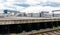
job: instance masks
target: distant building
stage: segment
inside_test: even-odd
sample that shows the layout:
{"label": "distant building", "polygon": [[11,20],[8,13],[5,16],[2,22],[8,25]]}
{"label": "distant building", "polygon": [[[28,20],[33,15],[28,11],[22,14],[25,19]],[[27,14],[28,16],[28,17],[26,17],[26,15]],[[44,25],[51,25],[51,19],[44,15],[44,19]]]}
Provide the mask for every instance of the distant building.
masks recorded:
{"label": "distant building", "polygon": [[52,13],[53,13],[53,17],[60,17],[60,10],[53,10]]}
{"label": "distant building", "polygon": [[41,13],[41,17],[52,17],[52,13],[51,13],[48,11],[42,11]]}
{"label": "distant building", "polygon": [[60,11],[60,10],[53,10],[52,12]]}

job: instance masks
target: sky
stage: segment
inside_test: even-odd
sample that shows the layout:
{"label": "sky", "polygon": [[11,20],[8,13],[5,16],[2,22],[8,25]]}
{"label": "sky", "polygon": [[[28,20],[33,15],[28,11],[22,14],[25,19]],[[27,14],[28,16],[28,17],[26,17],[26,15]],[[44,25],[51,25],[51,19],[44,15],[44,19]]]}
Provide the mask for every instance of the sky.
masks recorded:
{"label": "sky", "polygon": [[26,13],[30,12],[28,13],[33,12],[39,12],[44,10],[45,11],[46,11],[58,10],[59,9],[60,11],[60,0],[0,0],[0,9],[5,9],[16,10],[22,12],[26,12]]}

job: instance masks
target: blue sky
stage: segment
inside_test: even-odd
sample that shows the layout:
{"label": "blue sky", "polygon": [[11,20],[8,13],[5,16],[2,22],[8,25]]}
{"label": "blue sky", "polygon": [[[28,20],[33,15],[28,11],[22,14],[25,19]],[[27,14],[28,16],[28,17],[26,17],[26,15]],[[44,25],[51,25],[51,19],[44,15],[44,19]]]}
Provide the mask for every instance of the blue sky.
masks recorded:
{"label": "blue sky", "polygon": [[[30,12],[30,9],[32,12],[35,11],[35,9],[36,9],[36,11],[40,11],[41,8],[43,10],[45,8],[46,10],[49,9],[49,10],[52,10],[52,9],[60,9],[60,0],[0,0],[0,9],[11,9],[12,10],[13,9],[13,10],[19,10],[19,11],[23,11],[24,12],[24,11],[27,11]],[[37,9],[36,8],[37,8]],[[39,9],[39,10],[38,10]]]}

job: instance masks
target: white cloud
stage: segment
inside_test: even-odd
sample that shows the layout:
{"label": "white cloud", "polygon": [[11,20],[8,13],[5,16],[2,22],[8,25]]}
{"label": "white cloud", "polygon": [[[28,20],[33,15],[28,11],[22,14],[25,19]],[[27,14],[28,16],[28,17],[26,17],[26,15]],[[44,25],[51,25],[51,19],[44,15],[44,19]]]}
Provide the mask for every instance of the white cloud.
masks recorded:
{"label": "white cloud", "polygon": [[30,7],[29,7],[21,11],[22,12],[31,13],[35,13],[43,11],[47,11],[51,12],[53,10],[60,10],[60,8],[56,7],[52,7],[46,6],[47,7],[39,6],[32,6]]}
{"label": "white cloud", "polygon": [[48,0],[51,2],[55,2],[60,3],[60,0]]}
{"label": "white cloud", "polygon": [[13,10],[11,9],[16,10],[18,10],[16,9],[20,10],[25,7],[17,6],[13,5],[15,2],[15,0],[5,0],[7,1],[3,0],[0,0],[0,9],[8,9]]}
{"label": "white cloud", "polygon": [[[53,8],[55,7],[45,6],[45,7],[40,5],[38,6],[37,4],[45,3],[49,1],[50,2],[55,2],[60,3],[60,0],[0,0],[0,9],[7,9],[5,8],[10,9],[18,10],[22,12],[39,12],[41,10],[45,10],[50,11],[54,9],[60,9],[60,8],[57,7]],[[12,4],[23,4],[23,3],[31,5],[30,7],[26,8],[25,8],[21,6],[16,6]]]}
{"label": "white cloud", "polygon": [[41,3],[35,0],[27,0],[28,1],[25,3],[32,4],[34,5],[35,4]]}
{"label": "white cloud", "polygon": [[35,5],[36,6],[31,6],[21,11],[21,12],[32,13],[30,12],[34,13],[33,12],[35,13],[40,11],[44,11],[42,10],[47,11],[58,10],[60,10],[60,7],[54,7],[48,6],[44,6],[38,5],[40,6],[36,5],[39,4],[49,2],[53,2],[60,3],[60,0],[27,0],[27,2],[25,2],[31,5]]}
{"label": "white cloud", "polygon": [[[47,0],[26,0],[25,3],[32,4],[37,4],[49,1]],[[23,1],[23,3],[24,3],[24,2]]]}

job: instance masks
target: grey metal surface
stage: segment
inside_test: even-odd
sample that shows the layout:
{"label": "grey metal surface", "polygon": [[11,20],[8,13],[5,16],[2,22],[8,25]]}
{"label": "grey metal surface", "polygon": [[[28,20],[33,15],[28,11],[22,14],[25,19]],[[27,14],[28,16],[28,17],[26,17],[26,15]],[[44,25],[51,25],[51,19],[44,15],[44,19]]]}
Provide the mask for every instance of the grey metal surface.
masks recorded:
{"label": "grey metal surface", "polygon": [[33,12],[32,17],[40,17],[40,13],[34,13]]}
{"label": "grey metal surface", "polygon": [[27,18],[28,17],[32,17],[32,13],[26,13]]}
{"label": "grey metal surface", "polygon": [[52,13],[46,12],[41,12],[41,17],[52,17],[53,16]]}
{"label": "grey metal surface", "polygon": [[60,14],[54,14],[54,17],[60,17]]}

